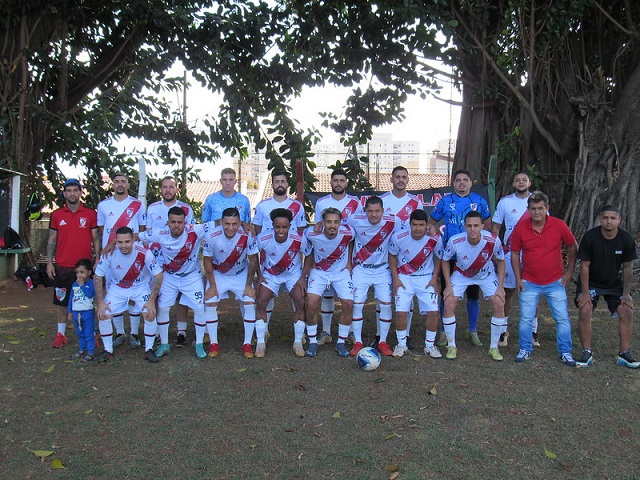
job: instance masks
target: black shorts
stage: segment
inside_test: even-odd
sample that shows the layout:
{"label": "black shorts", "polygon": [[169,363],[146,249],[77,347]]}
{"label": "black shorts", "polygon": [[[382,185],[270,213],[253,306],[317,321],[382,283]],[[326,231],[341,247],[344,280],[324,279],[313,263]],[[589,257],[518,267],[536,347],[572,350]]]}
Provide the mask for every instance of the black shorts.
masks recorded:
{"label": "black shorts", "polygon": [[[608,289],[590,288],[589,293],[592,304],[592,311],[596,309],[600,296],[603,297],[612,316],[617,316],[617,309],[621,303],[622,289]],[[577,308],[578,306],[578,298],[581,293],[581,289],[577,288],[574,302]]]}
{"label": "black shorts", "polygon": [[68,304],[72,286],[76,279],[75,268],[73,267],[62,267],[58,265],[54,265],[55,269],[54,289],[53,298],[53,305],[68,306]]}

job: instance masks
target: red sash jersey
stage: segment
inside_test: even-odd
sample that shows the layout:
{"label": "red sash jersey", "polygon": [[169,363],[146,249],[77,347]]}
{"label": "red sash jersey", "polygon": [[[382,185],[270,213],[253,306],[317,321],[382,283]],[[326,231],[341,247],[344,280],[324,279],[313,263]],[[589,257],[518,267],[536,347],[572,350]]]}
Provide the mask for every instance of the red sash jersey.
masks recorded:
{"label": "red sash jersey", "polygon": [[562,245],[570,246],[576,242],[575,237],[563,221],[554,217],[547,216],[545,224],[540,234],[533,230],[531,218],[522,219],[516,226],[510,238],[511,252],[522,252],[522,279],[529,281],[537,285],[548,285],[558,280],[562,277],[564,269],[562,254]]}
{"label": "red sash jersey", "polygon": [[91,260],[93,258],[92,243],[92,229],[98,228],[96,211],[80,204],[76,211],[72,212],[66,205],[54,211],[51,216],[49,228],[57,231],[57,245],[55,259],[57,265],[67,268],[73,268],[79,259],[86,258]]}

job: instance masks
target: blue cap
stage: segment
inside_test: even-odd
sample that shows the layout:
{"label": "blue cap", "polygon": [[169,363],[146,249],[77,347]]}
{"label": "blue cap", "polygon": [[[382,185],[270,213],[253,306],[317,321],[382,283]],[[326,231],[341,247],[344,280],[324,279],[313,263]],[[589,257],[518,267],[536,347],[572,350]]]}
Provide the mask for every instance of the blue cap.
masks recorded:
{"label": "blue cap", "polygon": [[63,188],[65,188],[69,186],[74,186],[72,185],[78,186],[78,188],[82,189],[82,186],[79,180],[75,179],[72,178],[65,181]]}

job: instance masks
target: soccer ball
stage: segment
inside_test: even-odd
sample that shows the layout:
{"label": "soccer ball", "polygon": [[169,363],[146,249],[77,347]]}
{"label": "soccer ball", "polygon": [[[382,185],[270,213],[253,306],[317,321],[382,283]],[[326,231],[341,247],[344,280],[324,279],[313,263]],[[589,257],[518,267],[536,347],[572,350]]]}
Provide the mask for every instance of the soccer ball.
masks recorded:
{"label": "soccer ball", "polygon": [[356,361],[359,367],[364,371],[372,371],[378,368],[381,362],[381,356],[377,349],[370,347],[365,347],[360,350],[356,356]]}

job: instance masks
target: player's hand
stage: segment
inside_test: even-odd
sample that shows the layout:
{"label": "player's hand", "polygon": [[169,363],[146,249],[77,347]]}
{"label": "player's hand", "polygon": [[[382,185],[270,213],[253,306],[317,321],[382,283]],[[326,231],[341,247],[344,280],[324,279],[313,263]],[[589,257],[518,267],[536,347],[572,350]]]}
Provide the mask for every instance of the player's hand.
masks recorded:
{"label": "player's hand", "polygon": [[69,322],[73,321],[73,316],[71,312],[70,311],[67,315],[67,321],[69,321]]}
{"label": "player's hand", "polygon": [[307,279],[303,276],[301,276],[293,287],[298,286],[300,287],[303,294],[303,295],[306,294],[307,288]]}
{"label": "player's hand", "polygon": [[101,256],[105,257],[110,254],[115,250],[116,245],[115,241],[111,241],[102,249]]}
{"label": "player's hand", "polygon": [[524,286],[524,282],[523,284],[522,280],[517,280],[516,283],[516,290],[520,291],[524,291],[525,290]]}
{"label": "player's hand", "polygon": [[145,321],[150,321],[157,317],[156,316],[155,301],[147,301],[144,305],[142,315]]}
{"label": "player's hand", "polygon": [[98,312],[98,316],[99,320],[107,320],[113,317],[110,306],[108,305],[103,301],[99,304]]}
{"label": "player's hand", "polygon": [[440,284],[439,279],[434,277],[427,285],[426,287],[427,291],[430,287],[433,288],[436,293],[436,294],[440,295]]}
{"label": "player's hand", "polygon": [[570,280],[571,276],[569,272],[567,270],[562,276],[560,280],[560,284],[563,286],[566,286]]}
{"label": "player's hand", "polygon": [[589,294],[580,293],[578,296],[577,300],[577,304],[579,309],[591,304],[592,303]]}
{"label": "player's hand", "polygon": [[48,276],[51,280],[54,280],[56,275],[54,265],[51,263],[49,263],[48,262],[46,271]]}
{"label": "player's hand", "polygon": [[633,299],[632,298],[630,294],[628,294],[621,297],[621,303],[632,310],[634,309]]}
{"label": "player's hand", "polygon": [[505,296],[505,291],[503,287],[499,287],[495,290],[497,291],[493,294],[504,302],[506,295]]}
{"label": "player's hand", "polygon": [[251,235],[255,237],[256,235],[255,229],[252,223],[241,222],[241,225],[243,229],[247,232],[251,233]]}
{"label": "player's hand", "polygon": [[405,289],[406,288],[403,283],[399,280],[395,281],[393,281],[392,288],[392,292],[394,297],[397,296],[399,288],[400,289],[401,288]]}
{"label": "player's hand", "polygon": [[218,297],[218,291],[216,285],[211,284],[205,291],[204,296],[205,302],[210,299],[214,297]]}
{"label": "player's hand", "polygon": [[314,226],[314,233],[320,233],[323,231],[324,225],[323,221],[321,220],[320,220],[316,222]]}
{"label": "player's hand", "polygon": [[256,291],[252,284],[247,284],[243,292],[243,296],[248,297],[249,297],[255,300],[256,298]]}
{"label": "player's hand", "polygon": [[454,294],[453,290],[451,286],[447,286],[444,290],[442,296],[444,300],[450,296],[454,296]]}
{"label": "player's hand", "polygon": [[439,232],[437,228],[433,225],[431,224],[427,224],[426,230],[426,234],[431,237],[433,237],[440,233]]}

